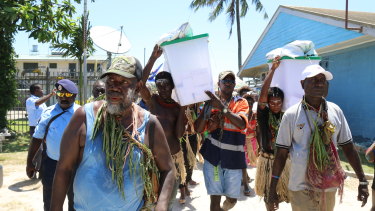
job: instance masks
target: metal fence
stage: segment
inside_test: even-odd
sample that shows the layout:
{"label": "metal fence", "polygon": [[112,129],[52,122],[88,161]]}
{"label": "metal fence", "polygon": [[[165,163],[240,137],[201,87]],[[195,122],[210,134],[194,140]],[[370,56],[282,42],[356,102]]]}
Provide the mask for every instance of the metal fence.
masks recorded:
{"label": "metal fence", "polygon": [[[29,88],[31,84],[35,83],[39,83],[42,87],[44,91],[44,94],[48,94],[55,88],[54,86],[57,81],[61,79],[68,79],[76,83],[78,87],[79,81],[79,73],[67,70],[63,72],[49,72],[48,69],[45,75],[41,75],[37,73],[32,73],[20,74],[16,76],[16,79],[18,84],[17,95],[18,101],[16,105],[7,112],[7,119],[10,124],[10,129],[18,133],[25,133],[29,131],[29,123],[27,118],[26,105],[26,100],[30,95]],[[93,84],[99,77],[101,73],[92,72],[88,73],[87,86],[82,87],[87,89],[88,96],[90,96]],[[52,97],[46,102],[47,106],[53,105],[57,102],[56,97]],[[79,93],[76,98],[76,103],[81,104],[79,101]]]}

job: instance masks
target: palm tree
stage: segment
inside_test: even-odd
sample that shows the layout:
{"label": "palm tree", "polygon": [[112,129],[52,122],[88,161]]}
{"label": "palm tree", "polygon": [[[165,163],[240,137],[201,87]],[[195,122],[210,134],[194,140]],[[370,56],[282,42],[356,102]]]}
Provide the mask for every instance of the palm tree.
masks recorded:
{"label": "palm tree", "polygon": [[[226,12],[230,25],[229,38],[232,33],[232,28],[234,24],[234,20],[236,20],[237,31],[238,47],[238,67],[240,70],[242,63],[242,58],[241,53],[242,49],[241,38],[240,17],[244,17],[248,11],[248,4],[246,0],[193,0],[190,7],[196,11],[202,7],[211,7],[212,9],[208,19],[212,22],[214,20],[223,12],[224,8],[224,4],[227,5]],[[250,4],[255,5],[256,12],[263,12],[265,20],[268,16],[260,0],[252,0]],[[241,11],[239,10],[241,6]]]}
{"label": "palm tree", "polygon": [[[69,35],[70,39],[66,42],[59,42],[52,45],[53,47],[62,51],[63,53],[62,57],[74,57],[78,60],[79,66],[79,99],[81,104],[84,104],[85,99],[83,99],[83,71],[82,67],[83,63],[84,45],[84,35],[83,31],[84,27],[84,15],[82,15],[79,20],[79,22],[74,24],[74,26],[71,26],[71,34]],[[93,47],[93,42],[89,35],[89,31],[91,26],[89,22],[86,29],[87,55],[91,55],[95,50],[94,45]]]}

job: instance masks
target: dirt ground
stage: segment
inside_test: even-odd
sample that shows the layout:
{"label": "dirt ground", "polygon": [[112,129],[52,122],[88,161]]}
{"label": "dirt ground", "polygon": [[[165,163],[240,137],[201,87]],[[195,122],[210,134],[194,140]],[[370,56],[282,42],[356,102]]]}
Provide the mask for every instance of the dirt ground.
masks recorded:
{"label": "dirt ground", "polygon": [[[25,173],[25,164],[26,152],[16,154],[17,159],[15,161],[3,160],[0,159],[0,164],[3,168],[3,185],[0,189],[0,211],[38,211],[43,210],[42,193],[42,186],[40,180],[32,180],[28,179]],[[174,205],[173,211],[186,210],[209,210],[209,204],[210,200],[204,185],[203,174],[198,165],[198,169],[194,171],[193,179],[200,183],[196,186],[191,188],[191,196],[187,198],[186,204],[180,205],[177,199]],[[335,210],[343,211],[364,210],[369,211],[371,207],[371,195],[366,206],[362,208],[360,206],[360,202],[356,201],[358,180],[354,178],[348,177],[345,183],[343,203],[339,204],[339,199],[337,196]],[[249,210],[266,210],[264,204],[263,200],[256,196],[248,197],[243,196],[232,210],[236,211]],[[287,211],[291,210],[290,205],[291,204],[281,203],[279,211]],[[249,177],[254,178],[256,168],[248,169]],[[249,185],[254,188],[254,181]],[[64,210],[67,210],[65,205]]]}

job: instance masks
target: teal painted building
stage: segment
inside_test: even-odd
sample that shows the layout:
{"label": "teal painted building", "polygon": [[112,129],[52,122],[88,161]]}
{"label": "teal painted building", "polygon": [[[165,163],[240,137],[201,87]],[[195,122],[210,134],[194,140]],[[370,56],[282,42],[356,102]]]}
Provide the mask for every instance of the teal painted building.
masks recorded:
{"label": "teal painted building", "polygon": [[310,40],[314,42],[315,48],[322,59],[321,65],[334,74],[334,78],[330,83],[328,100],[338,104],[343,110],[351,129],[355,141],[375,141],[375,26],[375,13],[359,12],[349,11],[347,23],[349,28],[355,28],[355,30],[350,30],[345,28],[345,11],[313,8],[280,6],[261,36],[248,56],[238,74],[239,77],[260,77],[268,71],[265,55],[272,50],[283,46],[295,40]]}

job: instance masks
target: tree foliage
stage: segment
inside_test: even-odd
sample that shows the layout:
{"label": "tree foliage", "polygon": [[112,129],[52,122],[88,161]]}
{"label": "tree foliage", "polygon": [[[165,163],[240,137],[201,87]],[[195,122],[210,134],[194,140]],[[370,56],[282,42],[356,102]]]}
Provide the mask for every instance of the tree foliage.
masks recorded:
{"label": "tree foliage", "polygon": [[[230,37],[232,33],[232,28],[236,19],[237,30],[238,48],[238,65],[239,69],[242,63],[241,50],[242,48],[241,41],[240,18],[246,16],[249,10],[249,6],[247,0],[193,0],[189,6],[196,11],[204,7],[208,7],[212,9],[209,15],[209,20],[212,22],[225,10],[230,27],[229,36]],[[255,6],[255,11],[264,13],[264,19],[269,18],[260,0],[251,0],[251,4]]]}
{"label": "tree foliage", "polygon": [[4,128],[7,123],[6,117],[7,113],[7,110],[11,108],[16,102],[16,84],[15,75],[16,71],[14,59],[14,52],[12,46],[13,40],[14,40],[13,36],[16,31],[7,31],[2,28],[0,30],[0,76],[1,80],[0,85],[0,95],[3,97],[0,97],[0,129]]}
{"label": "tree foliage", "polygon": [[[79,92],[80,102],[83,103],[86,101],[83,98],[83,94],[82,92],[84,88],[83,85],[83,70],[82,66],[83,64],[84,44],[86,40],[87,56],[92,55],[95,50],[92,39],[89,35],[91,27],[90,23],[88,23],[85,28],[84,16],[83,14],[79,19],[79,20],[75,22],[74,26],[72,26],[71,30],[70,39],[66,41],[59,41],[52,46],[58,49],[63,52],[63,57],[73,57],[77,59],[79,64]],[[84,36],[83,29],[86,28],[86,36]],[[88,20],[88,15],[87,18]]]}
{"label": "tree foliage", "polygon": [[[7,111],[16,103],[17,92],[17,88],[15,80],[15,76],[16,72],[15,67],[13,43],[15,34],[19,31],[25,31],[30,33],[29,37],[33,38],[42,43],[49,42],[56,42],[61,39],[67,39],[71,32],[71,28],[74,23],[71,18],[75,12],[75,8],[70,0],[64,0],[60,1],[56,0],[1,0],[0,5],[0,77],[2,81],[0,85],[0,96],[2,96],[0,100],[0,129],[5,127],[7,123],[6,116]],[[80,3],[82,0],[74,0],[74,2]]]}

